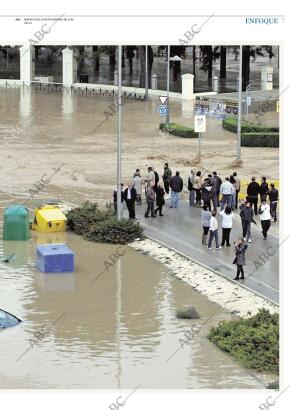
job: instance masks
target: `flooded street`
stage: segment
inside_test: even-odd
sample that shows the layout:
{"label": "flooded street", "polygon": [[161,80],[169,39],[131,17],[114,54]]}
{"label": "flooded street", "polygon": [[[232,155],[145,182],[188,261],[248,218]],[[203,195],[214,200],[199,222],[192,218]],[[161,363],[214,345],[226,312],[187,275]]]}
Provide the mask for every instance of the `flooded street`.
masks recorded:
{"label": "flooded street", "polygon": [[[32,233],[28,242],[1,242],[0,255],[16,254],[16,259],[8,263],[0,262],[0,307],[22,319],[21,325],[0,332],[0,388],[134,388],[138,385],[147,389],[186,388],[263,388],[259,380],[269,381],[273,379],[270,375],[253,376],[229,356],[214,346],[206,337],[210,328],[223,320],[235,319],[230,313],[198,293],[189,285],[179,280],[168,271],[165,265],[128,247],[123,257],[95,280],[116,247],[87,242],[72,233],[48,234]],[[48,93],[25,89],[0,89],[1,189],[1,232],[3,210],[7,205],[25,200],[25,205],[32,210],[38,203],[55,198],[78,205],[85,200],[104,202],[111,199],[116,173],[116,116],[111,116],[103,123],[104,113],[112,102],[111,98],[75,95],[68,93]],[[152,100],[145,104],[139,101],[127,101],[124,107],[124,162],[123,167],[124,181],[132,176],[133,170],[138,167],[145,171],[149,164],[160,170],[165,160],[169,160],[173,168],[178,167],[187,175],[196,154],[197,140],[162,135],[158,130],[157,100]],[[35,246],[40,244],[66,242],[75,253],[76,273],[60,274],[41,274],[35,269]],[[220,123],[208,121],[208,132],[204,138],[203,166],[210,167],[215,159],[218,171],[227,170],[235,156],[235,135],[224,131],[213,141],[208,137]],[[273,149],[265,149],[263,158],[258,149],[244,149],[243,154],[249,161],[256,156],[256,173],[267,168],[272,176],[278,175],[278,152]],[[191,102],[171,102],[171,118],[189,126],[192,121]],[[50,175],[59,164],[64,164],[42,191],[28,200],[28,190],[44,175]],[[186,305],[195,305],[200,315],[200,320],[187,321],[176,319],[176,310]],[[204,325],[199,334],[181,348],[180,341],[193,324]],[[253,170],[240,170],[241,178]]]}
{"label": "flooded street", "polygon": [[[83,197],[104,202],[111,199],[116,180],[117,115],[111,109],[113,99],[108,97],[76,94],[69,92],[51,92],[35,90],[25,87],[20,89],[8,88],[0,88],[0,152],[1,158],[0,189],[4,194],[24,195],[32,185],[44,175],[51,175],[54,168],[64,163],[62,170],[55,174],[47,188],[53,197],[64,195],[62,199],[75,201]],[[202,169],[217,169],[222,177],[232,170],[232,164],[236,157],[236,135],[222,129],[221,121],[208,118],[207,131],[202,137],[202,161],[200,165],[197,160],[198,139],[181,138],[162,133],[157,129],[161,120],[157,110],[159,99],[154,97],[146,103],[141,101],[127,100],[123,107],[123,159],[122,168],[124,182],[131,178],[135,169],[140,168],[144,177],[148,165],[153,166],[161,176],[163,169],[163,163],[167,160],[173,170],[179,169],[185,182],[192,166]],[[245,166],[239,170],[240,179],[249,178],[252,174],[265,176],[274,179],[278,178],[278,149],[270,148],[242,148],[242,154]],[[193,127],[193,101],[172,100],[170,104],[171,120],[189,126]],[[264,117],[269,117],[267,112]]]}
{"label": "flooded street", "polygon": [[[16,253],[16,259],[8,264],[0,263],[0,307],[14,314],[23,321],[19,326],[1,331],[0,336],[0,388],[134,388],[138,385],[145,388],[263,388],[261,384],[228,355],[220,351],[205,337],[211,327],[221,320],[231,318],[230,314],[193,290],[190,286],[172,276],[162,264],[149,257],[129,248],[120,260],[97,278],[105,267],[105,263],[117,247],[87,242],[80,237],[70,233],[45,234],[34,232],[28,242],[1,242],[0,254]],[[54,274],[42,274],[35,269],[35,246],[44,243],[66,242],[75,253],[76,273]],[[200,315],[200,320],[187,321],[176,319],[176,309],[190,304],[196,307]],[[192,325],[203,323],[203,327],[191,342],[180,347],[180,339],[184,339],[185,331],[191,330]],[[271,378],[259,375],[260,380],[266,380]]]}

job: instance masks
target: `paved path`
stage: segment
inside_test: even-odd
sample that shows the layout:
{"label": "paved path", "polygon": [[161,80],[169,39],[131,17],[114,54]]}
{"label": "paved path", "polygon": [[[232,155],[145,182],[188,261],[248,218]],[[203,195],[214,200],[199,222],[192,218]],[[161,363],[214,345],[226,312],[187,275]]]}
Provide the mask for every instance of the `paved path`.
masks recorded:
{"label": "paved path", "polygon": [[[145,211],[146,205],[136,207],[137,215],[145,229],[145,233],[149,236],[155,239],[218,272],[228,278],[233,279],[235,275],[236,266],[232,264],[234,257],[234,247],[224,247],[220,250],[216,250],[214,246],[212,251],[208,251],[207,247],[201,244],[202,233],[201,218],[202,209],[190,207],[187,201],[181,200],[177,209],[173,209],[169,208],[169,201],[167,198],[166,205],[163,210],[164,217],[150,218],[146,219],[143,215]],[[271,227],[267,241],[263,240],[258,217],[256,217],[257,225],[252,224],[252,244],[249,244],[246,254],[246,259],[247,265],[245,269],[246,280],[243,281],[243,285],[271,300],[277,303],[279,302],[279,253],[278,222]],[[233,226],[231,234],[231,244],[233,245],[234,240],[241,236],[241,226],[239,213],[235,213]],[[219,238],[221,235],[221,229],[219,229]],[[221,222],[220,216],[218,221]],[[283,241],[280,242],[284,246]]]}

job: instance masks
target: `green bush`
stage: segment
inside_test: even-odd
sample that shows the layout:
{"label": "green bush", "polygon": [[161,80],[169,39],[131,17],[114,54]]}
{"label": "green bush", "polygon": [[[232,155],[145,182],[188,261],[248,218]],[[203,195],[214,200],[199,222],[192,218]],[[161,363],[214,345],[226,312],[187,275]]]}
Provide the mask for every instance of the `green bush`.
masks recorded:
{"label": "green bush", "polygon": [[98,205],[90,202],[83,203],[83,205],[72,210],[67,213],[67,223],[70,229],[76,233],[83,236],[87,240],[98,242],[116,244],[126,244],[135,240],[135,239],[143,237],[143,229],[138,222],[128,219],[124,219],[118,220],[111,204],[104,209],[98,209]]}
{"label": "green bush", "polygon": [[[276,132],[274,133],[279,133],[279,127],[261,125],[249,122],[242,120],[241,123],[241,133],[271,133]],[[237,118],[235,117],[230,116],[222,120],[222,127],[227,130],[231,132],[237,133]]]}
{"label": "green bush", "polygon": [[241,145],[245,147],[267,147],[278,148],[279,146],[279,134],[275,132],[267,132],[269,133],[264,132],[258,133],[260,132],[252,132],[250,133],[243,133],[241,136]]}
{"label": "green bush", "polygon": [[181,137],[188,138],[197,138],[198,134],[194,132],[193,128],[186,127],[182,125],[174,123],[171,123],[167,124],[160,124],[159,129],[164,132],[168,132],[169,134]]}
{"label": "green bush", "polygon": [[221,349],[231,354],[239,360],[247,368],[255,369],[258,371],[267,371],[279,373],[279,314],[271,314],[267,309],[262,309],[254,316],[247,319],[240,319],[232,321],[223,321],[217,327],[210,330],[209,339],[217,345]]}
{"label": "green bush", "polygon": [[116,217],[94,224],[90,227],[89,231],[84,234],[84,238],[91,241],[114,244],[126,244],[134,241],[135,239],[143,237],[143,229],[140,224],[133,221],[129,219],[125,219],[117,220]]}
{"label": "green bush", "polygon": [[277,380],[278,381],[274,381],[270,383],[269,383],[267,387],[268,389],[279,390],[279,381]]}
{"label": "green bush", "polygon": [[199,317],[199,315],[195,307],[191,306],[187,306],[183,308],[178,310],[177,309],[176,316],[177,318],[184,319],[198,319]]}
{"label": "green bush", "polygon": [[96,223],[112,218],[114,216],[114,212],[111,206],[107,207],[103,210],[98,209],[98,205],[87,201],[79,207],[73,209],[67,213],[67,224],[71,230],[80,235],[84,235],[85,233],[89,231],[90,227]]}

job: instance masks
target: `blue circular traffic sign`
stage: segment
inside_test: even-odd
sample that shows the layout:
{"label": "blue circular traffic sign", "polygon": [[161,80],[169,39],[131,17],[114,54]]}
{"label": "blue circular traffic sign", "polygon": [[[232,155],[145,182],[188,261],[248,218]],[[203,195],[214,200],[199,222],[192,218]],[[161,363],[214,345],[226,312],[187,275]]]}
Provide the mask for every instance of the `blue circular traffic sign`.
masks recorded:
{"label": "blue circular traffic sign", "polygon": [[162,104],[158,106],[158,113],[162,116],[166,116],[167,114],[168,109],[167,105]]}

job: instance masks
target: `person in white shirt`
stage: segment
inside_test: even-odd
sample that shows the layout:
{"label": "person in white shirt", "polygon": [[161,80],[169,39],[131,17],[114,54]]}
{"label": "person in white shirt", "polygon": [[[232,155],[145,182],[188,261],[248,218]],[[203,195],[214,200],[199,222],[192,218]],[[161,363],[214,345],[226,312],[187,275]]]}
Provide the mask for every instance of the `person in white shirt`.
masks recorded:
{"label": "person in white shirt", "polygon": [[213,238],[215,238],[216,245],[216,249],[220,249],[223,247],[219,246],[218,237],[218,222],[216,218],[216,211],[213,210],[211,214],[209,230],[209,237],[208,246],[208,250],[209,250],[213,249],[211,247]]}
{"label": "person in white shirt", "polygon": [[230,243],[230,234],[232,227],[233,221],[232,223],[233,218],[233,214],[231,208],[227,206],[227,207],[223,210],[218,213],[222,216],[222,239],[221,246],[225,246],[225,241],[227,246],[231,246]]}
{"label": "person in white shirt", "polygon": [[225,180],[226,181],[222,183],[220,187],[220,192],[222,196],[221,205],[221,210],[223,210],[225,206],[225,205],[231,208],[232,206],[232,195],[235,194],[235,190],[233,186],[230,182],[228,177],[226,177]]}
{"label": "person in white shirt", "polygon": [[262,203],[259,208],[258,213],[259,214],[262,228],[262,233],[265,241],[267,238],[267,233],[271,225],[271,220],[270,205],[266,203],[266,200],[263,200]]}

